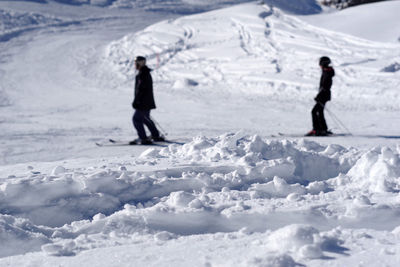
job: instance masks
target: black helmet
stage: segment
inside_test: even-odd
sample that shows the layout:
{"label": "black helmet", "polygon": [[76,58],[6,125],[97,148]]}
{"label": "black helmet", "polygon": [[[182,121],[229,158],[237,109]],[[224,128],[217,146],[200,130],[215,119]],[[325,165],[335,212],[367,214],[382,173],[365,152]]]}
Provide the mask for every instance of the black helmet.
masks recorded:
{"label": "black helmet", "polygon": [[330,58],[326,56],[322,56],[324,57],[321,57],[319,61],[319,65],[322,66],[327,67],[331,62]]}
{"label": "black helmet", "polygon": [[144,61],[147,59],[145,57],[141,56],[137,56],[135,60],[136,61]]}
{"label": "black helmet", "polygon": [[139,69],[142,67],[146,65],[146,58],[142,56],[137,56],[135,59],[136,68]]}

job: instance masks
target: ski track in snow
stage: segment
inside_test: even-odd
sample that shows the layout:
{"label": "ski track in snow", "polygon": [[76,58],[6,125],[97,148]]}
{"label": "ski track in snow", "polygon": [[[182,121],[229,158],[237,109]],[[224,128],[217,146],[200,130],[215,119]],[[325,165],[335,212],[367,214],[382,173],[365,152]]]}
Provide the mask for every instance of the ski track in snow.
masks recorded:
{"label": "ski track in snow", "polygon": [[[38,12],[0,10],[1,81],[0,94],[1,159],[0,181],[0,265],[26,266],[31,264],[41,266],[96,264],[100,266],[148,265],[205,266],[315,266],[398,265],[400,249],[399,201],[400,153],[398,125],[400,75],[396,62],[400,62],[399,44],[371,41],[313,26],[294,16],[268,5],[248,4],[177,18],[165,10],[189,13],[223,5],[225,1],[199,7],[188,1],[92,1],[94,5],[109,5],[107,16],[98,8],[81,6],[94,12],[88,17],[70,19],[42,14],[42,6],[32,5]],[[184,145],[172,144],[165,147],[95,147],[94,143],[111,137],[124,140],[132,137],[130,103],[134,78],[133,59],[138,54],[146,56],[153,71],[158,109],[154,112]],[[334,80],[332,108],[356,131],[354,136],[303,139],[289,134],[303,131],[305,122],[309,123],[309,112],[320,74],[316,63],[320,55],[330,55],[338,74]],[[315,12],[314,1],[304,0],[289,10],[305,14]],[[130,16],[125,13],[119,17],[115,7],[145,8]],[[275,135],[283,129],[287,134],[282,136]],[[88,1],[74,1],[79,5]]]}
{"label": "ski track in snow", "polygon": [[[315,64],[319,55],[330,55],[338,71],[333,90],[335,106],[348,109],[384,109],[398,110],[398,93],[399,77],[377,71],[376,66],[369,67],[371,61],[385,68],[384,62],[400,56],[398,44],[378,43],[314,27],[292,16],[286,15],[279,10],[264,6],[264,10],[256,6],[242,6],[232,8],[232,15],[221,19],[221,14],[226,11],[217,11],[159,23],[114,43],[110,46],[109,56],[114,63],[115,69],[131,76],[131,54],[145,54],[156,69],[156,81],[175,81],[174,88],[186,89],[189,81],[202,87],[211,84],[218,88],[224,88],[230,93],[256,95],[280,101],[297,101],[305,104],[315,93],[315,81],[319,79]],[[370,97],[376,97],[373,106],[367,104]],[[205,21],[216,21],[213,25],[203,27]],[[385,96],[381,98],[375,96],[383,92]],[[128,68],[121,67],[121,62],[125,62]],[[310,55],[316,55],[314,60],[310,60]],[[222,33],[217,30],[221,28],[226,30]],[[367,53],[369,60],[364,60]],[[206,52],[211,56],[205,57]],[[252,12],[255,16],[249,17]],[[388,99],[394,100],[388,103]],[[240,10],[244,10],[242,15]]]}

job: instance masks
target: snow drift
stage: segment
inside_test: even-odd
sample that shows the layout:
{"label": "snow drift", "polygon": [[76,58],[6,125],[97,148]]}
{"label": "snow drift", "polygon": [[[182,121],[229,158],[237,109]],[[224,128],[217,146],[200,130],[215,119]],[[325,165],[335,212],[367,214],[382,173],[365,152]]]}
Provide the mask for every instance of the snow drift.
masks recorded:
{"label": "snow drift", "polygon": [[[108,246],[111,236],[117,236],[126,242],[133,235],[154,235],[156,239],[168,240],[187,235],[238,231],[245,228],[247,233],[258,232],[262,233],[269,229],[281,229],[270,234],[271,251],[275,249],[299,258],[322,258],[330,239],[320,236],[319,231],[327,230],[320,222],[325,221],[324,225],[357,227],[361,220],[367,220],[372,224],[380,219],[380,215],[397,216],[397,205],[383,207],[381,195],[400,192],[400,152],[385,148],[364,153],[335,145],[323,146],[311,141],[278,141],[264,140],[258,136],[245,136],[238,133],[224,135],[217,138],[198,137],[184,145],[171,145],[162,149],[150,148],[137,158],[124,157],[117,161],[109,159],[105,164],[86,168],[71,168],[57,164],[50,171],[30,170],[31,174],[20,177],[10,175],[2,181],[0,194],[1,206],[2,220],[1,250],[3,256],[42,249],[51,255],[73,255],[89,248]],[[399,225],[394,221],[388,221],[378,227],[389,231]],[[319,207],[318,203],[336,198],[335,202]],[[340,209],[346,209],[347,213],[335,214]],[[294,223],[306,224],[309,226],[295,226]],[[339,247],[339,237],[334,243]]]}

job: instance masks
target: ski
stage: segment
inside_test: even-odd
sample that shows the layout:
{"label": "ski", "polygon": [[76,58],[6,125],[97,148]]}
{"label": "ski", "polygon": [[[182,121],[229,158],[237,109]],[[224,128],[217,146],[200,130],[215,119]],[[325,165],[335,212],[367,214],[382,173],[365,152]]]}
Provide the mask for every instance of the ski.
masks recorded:
{"label": "ski", "polygon": [[177,141],[171,140],[165,140],[163,141],[154,141],[152,142],[157,143],[164,144],[162,143],[168,144],[172,144],[183,145],[186,143],[184,142]]}
{"label": "ski", "polygon": [[166,147],[168,146],[163,144],[157,143],[146,144],[142,144],[136,143],[138,144],[133,144],[127,141],[120,141],[112,139],[110,139],[109,138],[108,143],[104,143],[96,142],[95,144],[100,147],[113,146],[155,146],[162,147]]}
{"label": "ski", "polygon": [[[186,143],[182,142],[171,140],[165,140],[161,141],[153,141],[153,143],[149,145],[156,144],[175,144],[182,145]],[[128,143],[129,145],[129,142],[125,141],[121,141],[113,139],[109,139],[109,142],[117,144],[120,143]],[[142,145],[140,144],[132,144],[135,145]]]}
{"label": "ski", "polygon": [[292,137],[296,138],[311,137],[340,137],[351,136],[350,134],[342,133],[333,133],[328,135],[320,136],[313,135],[301,134],[292,134],[282,133],[280,132],[276,135],[271,135],[271,137]]}
{"label": "ski", "polygon": [[109,146],[150,146],[167,147],[169,143],[170,144],[175,144],[182,145],[185,143],[170,140],[158,141],[154,141],[154,142],[149,144],[131,143],[129,141],[125,141],[112,139],[108,139],[108,141],[107,143],[103,143],[97,142],[95,144],[100,147]]}
{"label": "ski", "polygon": [[143,145],[141,144],[132,144],[123,142],[109,143],[102,143],[96,142],[95,144],[99,147],[104,147],[121,146],[145,146],[152,147],[150,146],[163,147],[167,147],[167,145],[165,144],[154,143],[150,144]]}

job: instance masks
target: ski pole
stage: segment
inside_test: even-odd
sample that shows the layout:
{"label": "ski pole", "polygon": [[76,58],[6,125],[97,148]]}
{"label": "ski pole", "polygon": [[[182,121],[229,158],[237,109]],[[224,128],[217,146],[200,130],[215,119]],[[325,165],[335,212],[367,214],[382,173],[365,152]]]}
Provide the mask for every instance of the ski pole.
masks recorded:
{"label": "ski pole", "polygon": [[343,128],[337,120],[332,116],[331,116],[332,115],[328,112],[329,113],[330,117],[334,123],[338,128],[339,129],[343,129]]}
{"label": "ski pole", "polygon": [[346,130],[348,134],[352,136],[353,135],[349,130],[337,117],[337,116],[334,115],[333,112],[331,112],[327,107],[326,109],[326,105],[318,101],[316,102],[321,105],[328,113],[334,121],[339,127],[341,127]]}
{"label": "ski pole", "polygon": [[338,119],[337,116],[332,113],[329,109],[325,107],[326,111],[329,113],[332,118],[338,122],[340,126],[344,128],[346,130],[348,134],[352,136],[353,135],[349,130],[341,121],[341,120]]}
{"label": "ski pole", "polygon": [[161,131],[161,133],[163,136],[167,136],[168,134],[161,126],[151,115],[150,118],[157,126]]}

